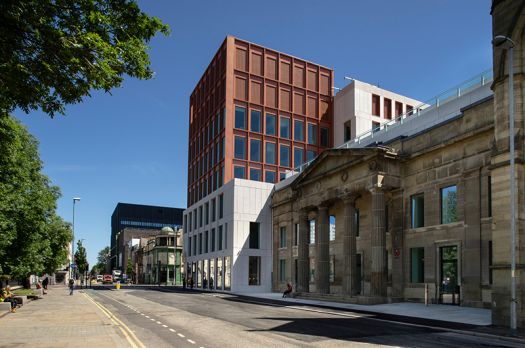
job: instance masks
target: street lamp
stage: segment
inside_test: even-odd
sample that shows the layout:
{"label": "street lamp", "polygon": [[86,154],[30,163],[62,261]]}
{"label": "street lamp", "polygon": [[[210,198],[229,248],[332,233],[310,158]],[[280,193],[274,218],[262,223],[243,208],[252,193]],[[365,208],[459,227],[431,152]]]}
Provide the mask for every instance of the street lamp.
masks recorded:
{"label": "street lamp", "polygon": [[516,255],[515,250],[516,246],[515,215],[515,155],[514,132],[514,111],[513,64],[513,50],[515,43],[511,38],[502,35],[494,36],[493,43],[495,47],[500,47],[508,51],[508,64],[509,84],[508,88],[509,104],[509,129],[510,183],[511,227],[511,291],[510,314],[510,328],[514,330],[517,328],[516,307]]}
{"label": "street lamp", "polygon": [[74,254],[75,230],[75,204],[77,201],[81,201],[79,197],[74,197],[73,200],[73,208],[72,227],[72,232],[73,236],[72,243],[72,251],[70,269],[70,279],[73,278],[74,273],[73,272],[74,258]]}

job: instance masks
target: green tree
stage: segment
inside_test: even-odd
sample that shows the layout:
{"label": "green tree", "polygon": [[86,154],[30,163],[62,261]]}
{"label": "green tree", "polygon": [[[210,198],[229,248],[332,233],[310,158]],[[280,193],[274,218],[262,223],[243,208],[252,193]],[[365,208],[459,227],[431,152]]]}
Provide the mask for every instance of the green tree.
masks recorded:
{"label": "green tree", "polygon": [[79,273],[84,274],[88,267],[87,257],[86,250],[82,243],[82,240],[78,240],[77,243],[77,249],[74,255],[75,259],[75,263]]}
{"label": "green tree", "polygon": [[56,202],[60,195],[58,187],[51,185],[49,179],[41,173],[42,165],[38,152],[38,142],[17,120],[10,116],[0,114],[0,268],[5,275],[9,275],[13,278],[23,280],[30,274],[50,271],[63,260],[63,252],[58,252],[62,248],[66,248],[71,239],[68,233],[68,229],[60,218],[56,216]]}
{"label": "green tree", "polygon": [[90,96],[91,89],[108,91],[121,85],[125,75],[147,80],[153,76],[147,51],[149,41],[159,31],[165,34],[169,34],[169,27],[161,22],[158,18],[149,16],[140,10],[135,0],[1,0],[0,5],[0,113],[6,114],[18,107],[27,113],[31,110],[41,109],[52,117],[57,113],[64,114],[65,104],[78,103],[85,96]]}
{"label": "green tree", "polygon": [[93,268],[92,272],[100,274],[101,273],[105,273],[106,271],[106,266],[109,260],[110,254],[110,248],[111,247],[107,246],[105,247],[99,251],[97,258],[97,263]]}
{"label": "green tree", "polygon": [[71,225],[63,220],[62,218],[54,214],[50,219],[50,221],[47,225],[47,234],[49,242],[49,247],[46,253],[46,260],[44,264],[44,271],[47,273],[53,273],[67,263],[69,250],[67,247],[72,239],[72,232]]}

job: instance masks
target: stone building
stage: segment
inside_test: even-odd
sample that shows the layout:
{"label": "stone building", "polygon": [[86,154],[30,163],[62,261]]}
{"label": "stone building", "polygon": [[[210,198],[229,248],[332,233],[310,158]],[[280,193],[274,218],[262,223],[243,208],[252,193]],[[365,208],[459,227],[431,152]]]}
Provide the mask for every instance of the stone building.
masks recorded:
{"label": "stone building", "polygon": [[[394,127],[384,129],[359,142],[349,142],[340,147],[323,152],[305,169],[276,184],[272,199],[273,229],[273,291],[281,291],[287,282],[295,283],[300,295],[330,298],[359,303],[376,303],[394,301],[423,301],[426,295],[433,303],[453,303],[467,306],[491,308],[495,325],[509,325],[511,262],[510,204],[508,76],[508,50],[494,47],[493,81],[490,73],[481,74],[478,84],[469,83],[455,95],[448,96],[427,107],[421,114],[402,115]],[[525,1],[496,1],[492,2],[493,35],[505,35],[514,41],[514,77],[516,169],[517,215],[516,231],[517,327],[525,325],[525,286],[522,274],[525,263],[525,218],[524,137],[523,83],[525,28]]]}

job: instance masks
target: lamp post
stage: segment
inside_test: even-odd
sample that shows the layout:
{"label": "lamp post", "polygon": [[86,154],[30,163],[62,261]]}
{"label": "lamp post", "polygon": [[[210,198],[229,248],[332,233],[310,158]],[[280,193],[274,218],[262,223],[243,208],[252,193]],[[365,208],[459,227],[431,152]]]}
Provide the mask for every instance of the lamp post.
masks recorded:
{"label": "lamp post", "polygon": [[73,236],[72,243],[72,253],[71,257],[70,274],[70,279],[73,278],[74,274],[73,268],[74,262],[74,251],[75,245],[74,247],[75,237],[75,204],[77,201],[81,201],[79,197],[74,197],[73,200],[73,207],[72,226],[72,232]]}
{"label": "lamp post", "polygon": [[493,43],[496,47],[500,46],[508,51],[508,64],[509,84],[508,88],[509,118],[509,145],[510,167],[510,183],[511,227],[511,291],[510,314],[510,328],[514,330],[517,328],[516,307],[516,254],[515,250],[516,246],[516,233],[515,224],[516,220],[515,203],[515,155],[514,132],[514,113],[513,62],[513,50],[515,43],[511,38],[502,35],[494,36]]}

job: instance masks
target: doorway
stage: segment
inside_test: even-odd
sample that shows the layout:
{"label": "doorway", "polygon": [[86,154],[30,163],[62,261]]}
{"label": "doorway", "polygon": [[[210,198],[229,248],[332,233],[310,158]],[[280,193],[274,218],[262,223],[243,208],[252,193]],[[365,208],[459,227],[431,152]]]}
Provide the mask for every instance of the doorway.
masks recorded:
{"label": "doorway", "polygon": [[445,304],[460,305],[460,288],[459,283],[458,260],[458,245],[452,246],[444,246],[439,248],[440,266],[440,303]]}

